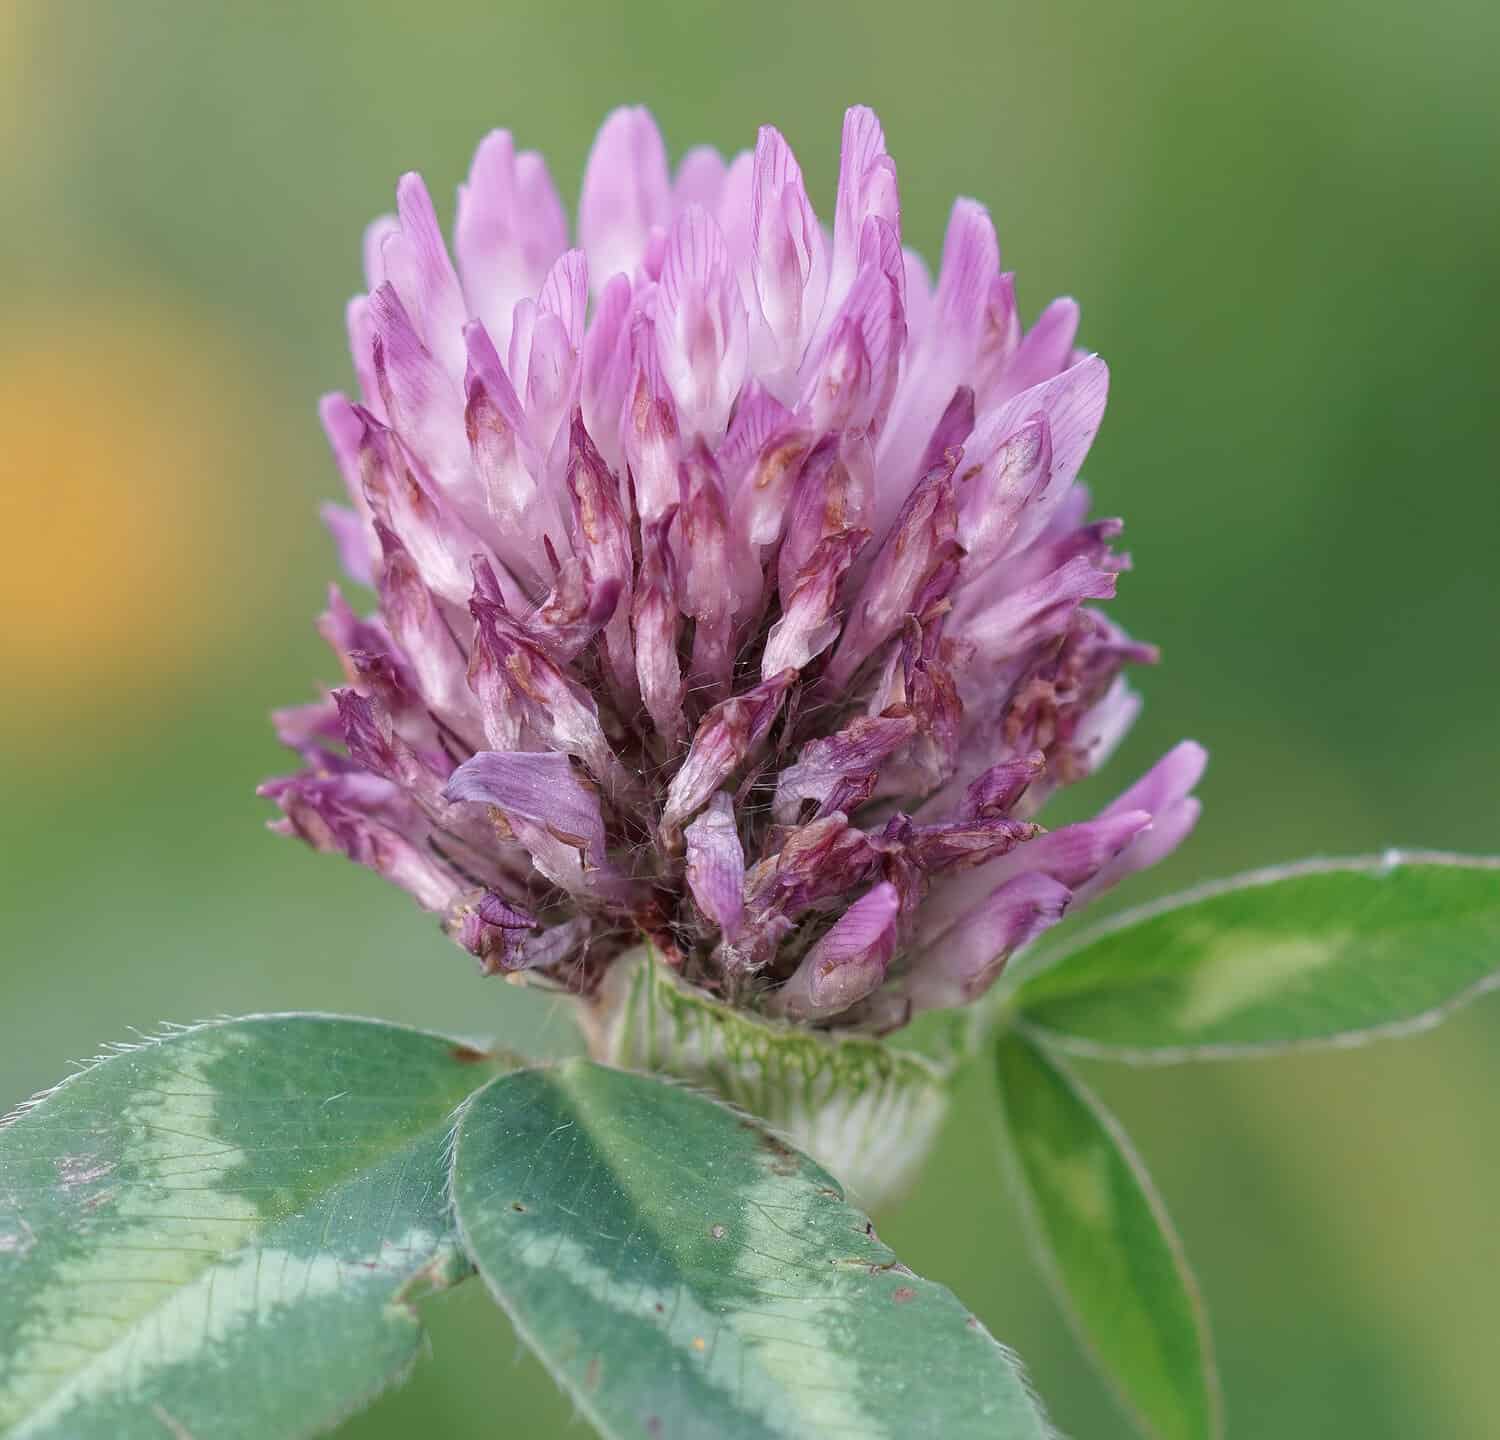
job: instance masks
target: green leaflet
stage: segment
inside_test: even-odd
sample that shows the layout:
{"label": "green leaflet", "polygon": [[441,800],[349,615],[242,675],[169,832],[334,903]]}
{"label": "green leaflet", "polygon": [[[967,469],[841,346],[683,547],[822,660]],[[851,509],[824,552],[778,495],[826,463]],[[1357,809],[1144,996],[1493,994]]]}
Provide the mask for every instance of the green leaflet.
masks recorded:
{"label": "green leaflet", "polygon": [[1143,1168],[1117,1124],[1089,1092],[1028,1038],[1012,1033],[1000,1036],[996,1057],[1001,1103],[1027,1216],[1065,1306],[1088,1348],[1151,1436],[1161,1440],[1207,1440],[1221,1433],[1218,1393],[1205,1317],[1179,1242]]}
{"label": "green leaflet", "polygon": [[464,1107],[457,1130],[452,1187],[460,1232],[487,1283],[532,1346],[600,1432],[617,1440],[735,1440],[941,1436],[949,1440],[1042,1440],[1048,1429],[1012,1358],[945,1287],[920,1279],[900,1265],[828,1174],[748,1119],[688,1089],[576,1059],[552,1069],[515,1072],[491,1084]]}
{"label": "green leaflet", "polygon": [[1022,984],[1014,998],[1025,1025],[1052,1043],[1101,1058],[1166,1061],[1233,1056],[1308,1044],[1349,1041],[1428,1025],[1500,980],[1500,860],[1395,852],[1362,860],[1313,862],[1247,875],[1135,912],[1082,939],[1072,951]]}
{"label": "green leaflet", "polygon": [[448,1039],[399,1027],[348,1019],[287,1014],[189,1027],[111,1054],[11,1117],[0,1138],[0,1431],[11,1440],[158,1440],[197,1434],[262,1439],[320,1434],[410,1366],[422,1333],[408,1296],[453,1281],[468,1271],[457,1250],[444,1193],[444,1151],[455,1106],[495,1069],[489,1057]]}

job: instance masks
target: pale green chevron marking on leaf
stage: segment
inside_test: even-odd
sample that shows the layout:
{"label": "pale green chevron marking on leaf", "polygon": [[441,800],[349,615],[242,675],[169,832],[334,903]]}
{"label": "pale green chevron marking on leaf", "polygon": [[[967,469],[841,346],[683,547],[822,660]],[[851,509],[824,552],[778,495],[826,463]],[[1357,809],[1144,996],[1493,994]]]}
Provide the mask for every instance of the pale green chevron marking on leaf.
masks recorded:
{"label": "pale green chevron marking on leaf", "polygon": [[1211,1440],[1221,1434],[1222,1424],[1210,1338],[1196,1288],[1174,1231],[1145,1171],[1116,1122],[1087,1090],[1026,1036],[1012,1033],[999,1037],[997,1059],[1001,1106],[1026,1214],[1063,1303],[1087,1347],[1147,1431],[1155,1440]]}
{"label": "pale green chevron marking on leaf", "polygon": [[1196,935],[1185,933],[1185,943],[1202,945],[1207,958],[1188,981],[1173,1022],[1184,1031],[1204,1030],[1268,1002],[1304,983],[1317,984],[1315,972],[1335,963],[1353,936],[1339,930],[1317,939],[1247,930],[1229,935],[1216,934],[1206,925]]}
{"label": "pale green chevron marking on leaf", "polygon": [[591,1423],[612,1440],[784,1440],[818,1436],[865,1440],[932,1435],[949,1440],[1043,1440],[1050,1432],[1013,1359],[946,1288],[911,1274],[879,1240],[830,1175],[752,1121],[697,1093],[663,1081],[574,1060],[552,1069],[516,1072],[491,1084],[464,1106],[456,1132],[452,1192],[460,1231],[488,1286]]}
{"label": "pale green chevron marking on leaf", "polygon": [[178,1434],[264,1439],[319,1434],[374,1395],[412,1363],[422,1333],[410,1296],[464,1274],[445,1199],[445,1154],[454,1107],[498,1067],[488,1056],[446,1038],[373,1022],[314,1016],[268,1016],[181,1029],[108,1055],[10,1117],[0,1135],[0,1426],[7,1440],[157,1440]]}
{"label": "pale green chevron marking on leaf", "polygon": [[1080,939],[1070,951],[1023,982],[1013,999],[1026,1026],[1055,1046],[1103,1058],[1161,1062],[1267,1053],[1299,1046],[1349,1043],[1424,1028],[1500,981],[1500,860],[1396,852],[1363,860],[1312,862],[1241,876],[1124,916]]}

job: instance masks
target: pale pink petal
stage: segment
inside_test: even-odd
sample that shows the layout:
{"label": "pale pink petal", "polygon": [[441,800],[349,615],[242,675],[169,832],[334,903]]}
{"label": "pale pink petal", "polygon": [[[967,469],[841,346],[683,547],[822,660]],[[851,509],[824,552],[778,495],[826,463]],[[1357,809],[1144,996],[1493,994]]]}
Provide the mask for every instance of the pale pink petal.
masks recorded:
{"label": "pale pink petal", "polygon": [[469,312],[482,321],[500,352],[508,349],[513,311],[517,300],[536,294],[549,267],[567,245],[567,220],[543,160],[532,151],[517,155],[509,131],[497,130],[488,135],[477,149],[467,183],[459,187],[455,227],[455,250]]}
{"label": "pale pink petal", "polygon": [[650,113],[643,107],[623,107],[612,112],[598,134],[588,159],[579,209],[578,234],[588,258],[589,276],[597,293],[617,273],[632,274],[645,256],[652,227],[666,227],[671,215],[671,188],[664,142]]}
{"label": "pale pink petal", "polygon": [[684,831],[686,850],[686,882],[699,909],[719,929],[726,941],[733,942],[740,935],[744,912],[743,889],[745,862],[743,848],[738,835],[731,798],[722,791],[712,797],[707,806]]}
{"label": "pale pink petal", "polygon": [[786,983],[774,996],[775,1011],[789,1019],[806,1022],[824,1021],[846,1010],[873,992],[883,981],[895,948],[900,904],[894,885],[882,882],[853,904],[812,948]]}
{"label": "pale pink petal", "polygon": [[656,315],[656,335],[661,372],[673,393],[684,439],[700,435],[713,444],[721,440],[748,364],[746,315],[719,228],[707,211],[692,205],[674,222],[668,237]]}

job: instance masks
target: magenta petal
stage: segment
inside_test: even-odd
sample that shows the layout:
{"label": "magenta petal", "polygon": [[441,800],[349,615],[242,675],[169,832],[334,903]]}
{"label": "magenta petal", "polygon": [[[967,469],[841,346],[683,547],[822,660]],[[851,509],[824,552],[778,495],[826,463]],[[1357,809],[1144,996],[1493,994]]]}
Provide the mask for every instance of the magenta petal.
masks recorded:
{"label": "magenta petal", "polygon": [[1011,392],[1004,388],[1007,376],[1022,340],[1022,331],[1016,304],[1014,274],[1002,273],[992,281],[985,298],[983,320],[975,363],[973,384],[980,408],[987,409]]}
{"label": "magenta petal", "polygon": [[668,224],[671,210],[671,190],[665,147],[654,120],[644,107],[623,107],[612,112],[601,129],[588,159],[579,209],[578,229],[594,286],[600,290],[615,274],[632,272],[644,256],[651,228]]}
{"label": "magenta petal", "polygon": [[973,431],[976,411],[973,389],[966,385],[958,385],[954,390],[929,436],[918,473],[924,476],[935,469],[944,468],[951,472],[955,470],[963,456],[962,446]]}
{"label": "magenta petal", "polygon": [[752,278],[764,327],[762,366],[782,385],[797,371],[823,307],[828,278],[824,236],[806,192],[800,169],[784,138],[771,126],[760,129],[755,150],[750,229]]}
{"label": "magenta petal", "polygon": [[748,364],[746,313],[724,240],[714,220],[702,207],[690,206],[674,223],[668,233],[657,310],[656,337],[660,370],[673,395],[684,436],[701,435],[714,444],[722,438]]}
{"label": "magenta petal", "polygon": [[459,943],[479,960],[481,973],[488,975],[513,972],[530,968],[534,962],[528,955],[528,941],[532,939],[538,922],[534,915],[513,905],[491,892],[485,892],[473,906],[464,909],[450,933],[455,933]]}
{"label": "magenta petal", "polygon": [[1099,871],[1091,880],[1078,888],[1079,903],[1086,903],[1130,876],[1153,866],[1171,854],[1192,832],[1201,814],[1201,802],[1195,797],[1187,797],[1156,813],[1149,826],[1141,833],[1113,860]]}
{"label": "magenta petal", "polygon": [[582,355],[581,400],[583,421],[609,468],[620,471],[623,456],[622,427],[623,410],[632,375],[630,324],[632,290],[628,276],[617,275],[608,282],[596,304],[593,319],[588,328]]}
{"label": "magenta petal", "polygon": [[462,445],[462,330],[453,332],[460,355],[452,374],[426,344],[394,287],[387,282],[370,294],[368,307],[374,376],[386,422],[400,433],[404,444],[415,454],[443,490],[461,502],[466,497],[468,473],[466,446]]}
{"label": "magenta petal", "polygon": [[860,259],[861,238],[867,219],[878,218],[899,235],[900,211],[895,164],[886,151],[884,133],[874,112],[867,107],[857,105],[847,110],[844,118],[827,309],[836,310],[850,290]]}
{"label": "magenta petal", "polygon": [[1061,374],[1073,364],[1075,339],[1079,322],[1079,306],[1072,299],[1064,297],[1053,301],[1023,338],[1003,376],[985,397],[988,403],[997,403]]}
{"label": "magenta petal", "polygon": [[524,625],[555,663],[565,665],[574,660],[606,625],[619,607],[623,583],[615,578],[596,580],[589,569],[575,557],[571,556],[560,563],[557,579],[542,603],[525,618]]}
{"label": "magenta petal", "polygon": [[512,315],[517,301],[536,293],[549,266],[567,245],[567,220],[542,158],[531,151],[517,155],[509,131],[499,130],[490,133],[477,148],[467,183],[459,187],[455,226],[455,250],[469,312],[477,316],[501,351],[508,348]]}
{"label": "magenta petal", "polygon": [[634,586],[634,564],[630,527],[615,476],[607,468],[580,416],[575,416],[571,427],[566,482],[571,513],[571,545],[594,585],[616,587],[619,598],[604,631],[605,670],[616,698],[629,705],[639,700],[632,642],[631,615]]}
{"label": "magenta petal", "polygon": [[859,269],[824,337],[812,345],[801,373],[803,388],[798,408],[818,432],[835,429],[878,432],[894,395],[906,338],[904,306],[904,261],[897,232],[881,218],[871,215],[861,239]]}
{"label": "magenta petal", "polygon": [[792,428],[790,411],[757,381],[752,380],[741,390],[730,427],[723,443],[717,449],[716,455],[729,495],[738,496],[764,448],[773,438]]}
{"label": "magenta petal", "polygon": [[834,614],[838,589],[856,554],[862,549],[869,537],[867,530],[847,530],[819,542],[783,602],[782,613],[768,635],[760,667],[763,679],[789,668],[802,669],[833,642],[839,632],[842,619]]}
{"label": "magenta petal", "polygon": [[469,359],[466,381],[465,425],[473,468],[478,480],[484,506],[496,535],[496,554],[533,594],[544,587],[543,536],[561,531],[556,498],[538,483],[545,473],[544,460],[534,446],[525,413],[485,329],[476,322],[465,330]]}
{"label": "magenta petal", "polygon": [[346,507],[328,503],[320,507],[320,515],[335,543],[341,567],[349,578],[364,586],[373,588],[375,583],[373,555],[376,551],[374,531],[368,520]]}
{"label": "magenta petal", "polygon": [[337,465],[358,524],[344,518],[332,519],[326,507],[323,514],[338,547],[341,561],[350,576],[367,585],[373,585],[373,567],[380,551],[364,489],[361,454],[365,423],[345,396],[336,393],[323,396],[319,403],[319,417]]}
{"label": "magenta petal", "polygon": [[759,600],[761,573],[749,550],[732,529],[722,479],[710,451],[699,442],[680,467],[681,502],[674,521],[672,542],[680,579],[679,603],[683,613],[695,622],[690,680],[705,705],[723,698],[729,686],[734,656],[737,619]]}
{"label": "magenta petal", "polygon": [[604,734],[593,697],[549,658],[538,638],[530,634],[502,606],[477,591],[469,606],[474,619],[475,648],[469,665],[469,682],[480,702],[486,737],[493,748],[514,748],[523,737],[538,741],[551,749],[581,759],[596,779],[612,789],[631,788],[633,782],[620,764]]}
{"label": "magenta petal", "polygon": [[795,672],[786,671],[712,708],[702,719],[690,747],[668,790],[659,828],[670,849],[676,849],[675,837],[681,826],[726,781],[763,740],[780,711],[787,691],[795,679]]}
{"label": "magenta petal", "polygon": [[936,884],[918,916],[917,943],[926,946],[948,932],[968,909],[999,884],[1020,874],[1044,874],[1074,892],[1096,875],[1151,823],[1151,816],[1145,811],[1131,811],[1063,827],[1035,838],[987,864],[951,876]]}
{"label": "magenta petal", "polygon": [[980,421],[967,452],[961,496],[960,537],[969,555],[965,565],[965,577],[977,577],[998,557],[1016,552],[1040,534],[1075,492],[1071,487],[1102,419],[1108,391],[1108,372],[1102,361],[1093,356],[1054,379],[1016,397]]}
{"label": "magenta petal", "polygon": [[726,164],[718,150],[709,145],[699,145],[686,152],[679,163],[672,187],[672,210],[674,215],[679,215],[690,206],[700,206],[711,214],[716,212],[723,192],[726,176]]}
{"label": "magenta petal", "polygon": [[466,680],[466,658],[442,612],[437,596],[429,589],[412,555],[392,532],[381,526],[379,530],[383,546],[383,560],[378,580],[381,610],[395,643],[410,660],[417,687],[426,705],[461,735],[471,735],[476,731],[474,709]]}
{"label": "magenta petal", "polygon": [[1060,920],[1074,897],[1069,888],[1046,874],[1029,873],[1010,878],[960,918],[936,945],[915,957],[905,989],[914,1011],[966,1004],[981,995],[998,977],[1010,956]]}
{"label": "magenta petal", "polygon": [[814,1022],[831,1018],[867,997],[882,983],[895,948],[900,904],[895,887],[883,882],[849,907],[824,937],[813,946],[791,977],[772,999],[776,1012],[791,1020]]}
{"label": "magenta petal", "polygon": [[957,575],[960,550],[955,540],[956,515],[950,466],[932,472],[909,495],[874,563],[845,624],[844,633],[828,671],[828,682],[837,688],[846,685],[870,655],[901,628],[907,617],[924,615],[930,605],[944,598]]}
{"label": "magenta petal", "polygon": [[1183,741],[1166,754],[1156,765],[1101,813],[1101,818],[1137,810],[1148,810],[1152,816],[1151,824],[1079,890],[1079,899],[1086,901],[1170,855],[1192,831],[1201,813],[1201,803],[1190,794],[1201,778],[1207,763],[1207,752],[1194,741]]}
{"label": "magenta petal", "polygon": [[1084,556],[1072,558],[1053,573],[997,600],[968,619],[963,633],[984,660],[996,661],[1022,653],[1034,645],[1062,632],[1072,614],[1084,600],[1113,597],[1116,586],[1116,571],[1103,568]]}
{"label": "magenta petal", "polygon": [[973,436],[959,471],[959,538],[965,552],[961,582],[967,587],[976,584],[995,560],[1006,554],[1033,501],[1045,497],[1053,471],[1051,431],[1045,413],[1036,413],[996,444],[993,440],[995,421],[986,421]]}
{"label": "magenta petal", "polygon": [[272,712],[272,720],[278,742],[308,757],[309,763],[314,763],[322,752],[321,742],[341,739],[342,734],[337,705],[330,697],[310,704],[282,708]]}
{"label": "magenta petal", "polygon": [[675,512],[670,512],[660,521],[642,529],[642,560],[631,612],[636,678],[645,708],[652,721],[661,748],[674,749],[683,732],[685,723],[683,711],[684,689],[678,651],[680,619],[676,565],[667,535]]}
{"label": "magenta petal", "polygon": [[554,753],[481,751],[456,769],[443,792],[450,802],[486,803],[496,811],[516,840],[530,853],[537,869],[549,880],[576,895],[622,894],[628,887],[606,857],[606,837],[597,794],[583,784],[565,755]]}
{"label": "magenta petal", "polygon": [[464,299],[426,187],[419,175],[410,172],[402,177],[397,186],[398,215],[378,221],[367,230],[365,245],[367,280],[373,293],[386,284],[392,288],[424,344],[453,378],[463,373],[461,329],[467,315]]}
{"label": "magenta petal", "polygon": [[742,930],[744,911],[743,888],[745,869],[744,853],[737,829],[731,797],[721,791],[712,797],[707,806],[684,831],[686,850],[686,882],[699,909],[710,922],[718,927],[725,940],[733,943]]}
{"label": "magenta petal", "polygon": [[826,738],[809,741],[801,750],[796,763],[781,771],[772,802],[772,814],[781,825],[793,823],[805,801],[816,804],[815,820],[837,811],[851,811],[868,796],[882,763],[910,740],[917,730],[917,722],[910,714],[875,717],[856,717],[844,730]]}
{"label": "magenta petal", "polygon": [[923,340],[914,345],[890,425],[883,437],[881,460],[895,478],[916,477],[925,442],[957,388],[973,382],[978,354],[985,335],[987,295],[998,277],[999,253],[993,226],[984,207],[969,199],[955,203],[947,230],[938,284]]}
{"label": "magenta petal", "polygon": [[945,385],[959,383],[972,368],[985,323],[984,303],[999,275],[999,249],[993,225],[985,207],[974,200],[960,199],[954,203],[945,236],[940,274],[934,300],[933,333],[947,337],[958,362],[958,373]]}
{"label": "magenta petal", "polygon": [[574,550],[596,581],[611,581],[628,593],[633,570],[629,525],[615,476],[608,470],[580,416],[575,416],[571,428],[567,483],[572,520],[571,537]]}
{"label": "magenta petal", "polygon": [[568,347],[575,353],[581,351],[585,334],[585,321],[588,299],[587,263],[582,249],[572,249],[563,253],[548,271],[537,298],[538,312],[558,317]]}
{"label": "magenta petal", "polygon": [[384,876],[407,891],[427,910],[444,913],[457,902],[462,890],[452,874],[413,839],[426,831],[417,814],[402,808],[397,789],[388,782],[367,774],[320,777],[306,775],[265,783],[258,793],[276,802],[286,818],[272,827],[298,836],[319,851],[340,853]]}
{"label": "magenta petal", "polygon": [[[778,558],[777,583],[782,605],[785,610],[821,542],[856,531],[868,539],[869,519],[873,501],[874,455],[865,437],[856,435],[837,442],[831,436],[808,454],[791,490],[790,503],[783,518],[784,536]],[[779,476],[756,474],[754,484],[781,481]]]}
{"label": "magenta petal", "polygon": [[1010,853],[1019,845],[1034,839],[1039,834],[1040,826],[1006,816],[970,817],[969,818],[913,827],[901,838],[908,852],[925,873],[932,874],[950,867],[969,868]]}
{"label": "magenta petal", "polygon": [[659,294],[655,286],[639,298],[631,323],[632,380],[623,421],[625,459],[634,483],[637,509],[643,523],[655,523],[679,499],[678,467],[681,451],[679,423],[674,396],[661,367],[662,348],[657,341]]}
{"label": "magenta petal", "polygon": [[1133,810],[1145,810],[1157,815],[1190,794],[1201,778],[1207,766],[1208,752],[1195,741],[1184,740],[1170,750],[1139,780],[1125,791],[1103,811],[1101,815],[1114,815]]}
{"label": "magenta petal", "polygon": [[1149,824],[1149,815],[1137,810],[1116,812],[1047,833],[999,862],[989,873],[1000,876],[1008,865],[1018,872],[1032,871],[1048,875],[1075,890],[1099,871]]}
{"label": "magenta petal", "polygon": [[746,879],[747,914],[755,925],[773,925],[780,920],[794,920],[812,908],[846,894],[871,880],[890,850],[850,823],[842,813],[836,813],[786,831],[778,850],[748,869]]}

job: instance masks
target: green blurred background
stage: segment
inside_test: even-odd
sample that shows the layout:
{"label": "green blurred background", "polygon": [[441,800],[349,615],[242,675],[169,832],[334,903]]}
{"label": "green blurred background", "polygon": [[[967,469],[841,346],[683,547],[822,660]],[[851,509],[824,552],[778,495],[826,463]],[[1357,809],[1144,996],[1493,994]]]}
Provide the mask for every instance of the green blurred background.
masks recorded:
{"label": "green blurred background", "polygon": [[[483,132],[502,123],[549,155],[564,195],[575,195],[592,129],[615,103],[648,101],[677,153],[699,140],[738,150],[773,119],[797,148],[819,204],[830,214],[841,109],[858,100],[878,107],[900,169],[907,237],[935,256],[951,196],[970,192],[990,203],[1029,318],[1057,292],[1083,301],[1086,338],[1114,367],[1111,412],[1087,470],[1105,513],[1125,513],[1136,563],[1116,612],[1165,651],[1142,719],[1107,788],[1189,733],[1214,751],[1199,837],[1127,899],[1274,859],[1403,844],[1500,851],[1496,574],[1500,255],[1500,9],[1490,0],[1269,0],[1266,4],[873,2],[841,11],[771,0],[736,9],[475,3],[303,5],[0,0],[0,262],[9,281],[0,336],[0,847],[0,1110],[130,1026],[254,1009],[341,1008],[557,1047],[569,1023],[546,1002],[488,983],[401,896],[367,874],[266,835],[255,782],[282,766],[264,715],[334,675],[310,625],[334,562],[313,507],[338,487],[313,416],[317,393],[349,384],[341,305],[357,286],[360,232],[406,168],[421,168],[443,207]],[[1137,1136],[1175,1210],[1216,1320],[1234,1437],[1482,1437],[1499,1433],[1500,1002],[1487,1001],[1434,1035],[1361,1052],[1190,1071],[1092,1072]],[[981,1088],[972,1085],[925,1183],[881,1228],[915,1267],[951,1283],[1024,1356],[1062,1427],[1082,1440],[1125,1432],[1036,1279],[996,1172]],[[349,1436],[546,1436],[583,1431],[474,1286],[432,1305],[433,1350],[410,1385],[348,1426]]]}

